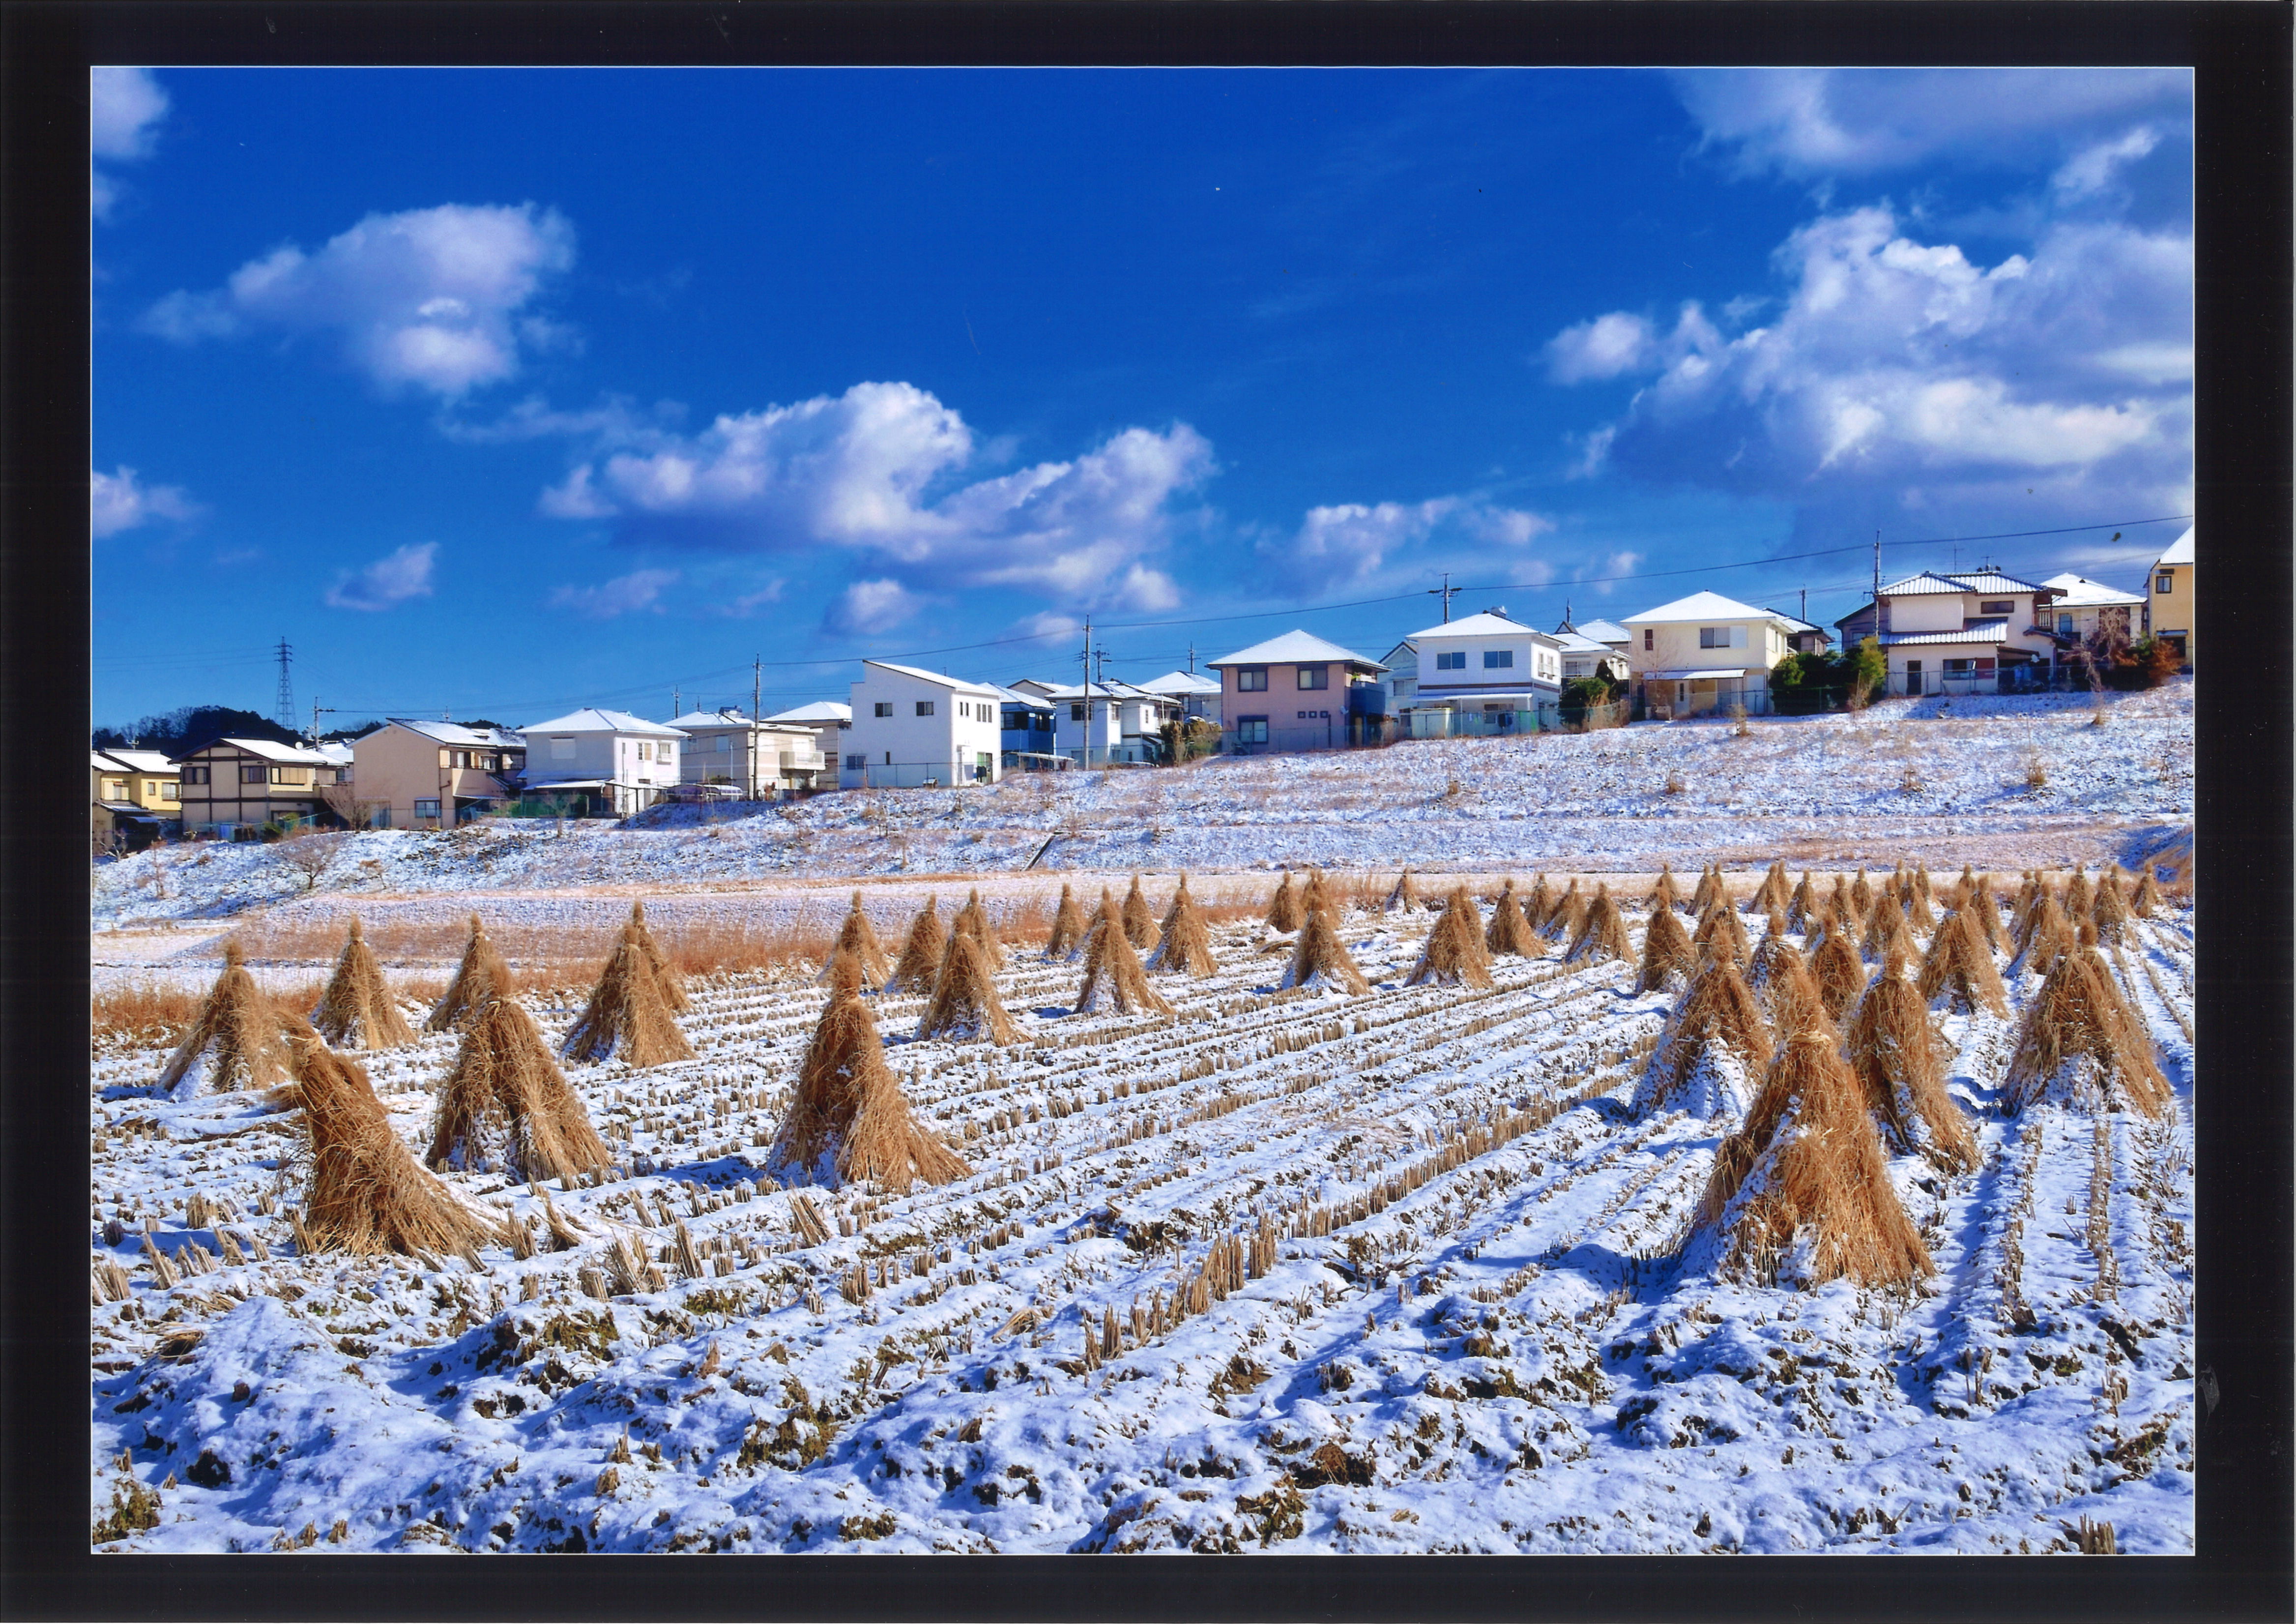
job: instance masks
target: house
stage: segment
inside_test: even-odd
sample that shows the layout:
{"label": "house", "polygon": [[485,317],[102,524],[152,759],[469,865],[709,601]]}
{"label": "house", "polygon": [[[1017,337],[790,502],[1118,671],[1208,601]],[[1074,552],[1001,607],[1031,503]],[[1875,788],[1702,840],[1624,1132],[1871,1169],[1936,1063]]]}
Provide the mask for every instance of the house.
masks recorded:
{"label": "house", "polygon": [[770,715],[764,719],[775,725],[804,728],[814,734],[816,750],[823,759],[823,767],[811,787],[820,789],[835,787],[833,779],[841,764],[851,726],[851,707],[848,702],[825,701],[808,703]]}
{"label": "house", "polygon": [[687,736],[678,750],[681,783],[721,786],[750,800],[815,788],[830,766],[821,746],[821,729],[816,726],[753,719],[733,707],[712,711],[697,710],[675,718],[668,725]]}
{"label": "house", "polygon": [[92,837],[96,849],[141,850],[180,825],[180,769],[162,752],[130,748],[92,752]]}
{"label": "house", "polygon": [[1206,720],[1218,726],[1221,719],[1220,702],[1221,685],[1218,678],[1199,673],[1177,669],[1136,685],[1144,692],[1177,700],[1180,702],[1184,718],[1193,720]]}
{"label": "house", "polygon": [[2051,627],[2061,648],[2097,636],[2101,632],[2130,642],[2143,636],[2147,599],[2144,595],[2123,591],[2068,571],[2039,583],[2055,594],[2050,604]]}
{"label": "house", "polygon": [[889,661],[864,660],[862,678],[850,685],[852,723],[840,774],[841,787],[932,787],[997,782],[1001,769],[1003,689]]}
{"label": "house", "polygon": [[1314,750],[1376,742],[1385,735],[1385,693],[1380,680],[1387,667],[1305,631],[1296,629],[1208,663],[1221,675],[1220,701],[1226,745],[1231,753]]}
{"label": "house", "polygon": [[680,730],[617,710],[586,708],[521,729],[528,751],[521,800],[538,802],[574,816],[627,816],[662,800],[680,780],[680,748],[684,736]]}
{"label": "house", "polygon": [[1833,641],[1832,635],[1814,623],[1772,609],[1768,612],[1784,621],[1792,628],[1788,636],[1791,652],[1797,653],[1824,653]]}
{"label": "house", "polygon": [[1887,693],[1898,694],[1978,693],[2047,685],[2054,679],[2056,641],[2052,617],[2054,595],[2051,587],[2005,575],[1988,564],[1948,575],[1925,570],[1882,586],[1877,598],[1836,621],[1845,648],[1874,635],[1888,660]]}
{"label": "house", "polygon": [[500,808],[517,798],[517,783],[525,765],[526,743],[519,734],[490,726],[471,727],[446,721],[395,718],[356,739],[350,746],[349,794],[327,798],[338,816],[360,827],[423,829],[447,827]]}
{"label": "house", "polygon": [[1166,722],[1180,718],[1185,713],[1182,701],[1120,682],[1054,687],[1046,697],[1054,709],[1056,751],[1082,766],[1104,762],[1152,763],[1164,759],[1165,751],[1160,729]]}
{"label": "house", "polygon": [[1554,726],[1559,709],[1564,648],[1557,637],[1511,620],[1501,607],[1421,629],[1409,636],[1417,668],[1413,704],[1402,714],[1412,737],[1442,737],[1532,731]]}
{"label": "house", "polygon": [[1626,683],[1629,674],[1629,661],[1622,647],[1615,648],[1570,627],[1567,620],[1550,636],[1561,650],[1562,679],[1601,677],[1618,683]]}
{"label": "house", "polygon": [[1037,770],[1063,767],[1069,765],[1056,750],[1054,703],[1042,693],[1012,688],[998,688],[1001,765],[1006,769]]}
{"label": "house", "polygon": [[1573,622],[1566,603],[1566,616],[1558,631],[1573,631],[1609,647],[1622,658],[1627,656],[1633,636],[1626,627],[1606,619],[1598,619],[1584,622]]}
{"label": "house", "polygon": [[253,839],[266,824],[291,828],[311,824],[325,808],[324,791],[337,784],[347,769],[333,757],[304,746],[281,744],[270,740],[227,737],[215,740],[174,759],[179,770],[183,830],[187,834],[213,834],[227,839]]}
{"label": "house", "polygon": [[1630,679],[1644,714],[1653,718],[1675,718],[1711,713],[1740,704],[1750,713],[1766,713],[1770,706],[1767,675],[1790,650],[1793,622],[1772,611],[1745,604],[1710,591],[1702,591],[1627,618]]}
{"label": "house", "polygon": [[2150,635],[2170,643],[2181,653],[2185,668],[2194,667],[2197,623],[2194,594],[2194,528],[2189,528],[2154,562],[2148,578],[2147,625]]}
{"label": "house", "polygon": [[1383,690],[1385,714],[1399,718],[1405,715],[1415,702],[1418,677],[1418,654],[1415,643],[1408,637],[1400,640],[1379,658],[1387,669],[1380,680]]}

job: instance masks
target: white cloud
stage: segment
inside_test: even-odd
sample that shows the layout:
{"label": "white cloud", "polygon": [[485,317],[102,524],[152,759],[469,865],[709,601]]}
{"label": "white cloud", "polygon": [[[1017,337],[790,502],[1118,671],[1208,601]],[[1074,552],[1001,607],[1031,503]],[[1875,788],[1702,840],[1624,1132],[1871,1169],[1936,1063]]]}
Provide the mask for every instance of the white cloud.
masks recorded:
{"label": "white cloud", "polygon": [[2159,144],[2161,131],[2151,125],[2140,125],[2117,138],[2088,146],[2061,168],[2052,178],[2052,188],[2062,196],[2071,198],[2095,194],[2106,189],[2119,168],[2146,156]]}
{"label": "white cloud", "polygon": [[1625,312],[1614,312],[1564,329],[1546,345],[1549,376],[1555,382],[1568,384],[1591,379],[1607,379],[1644,366],[1656,348],[1657,338],[1648,320]]}
{"label": "white cloud", "polygon": [[91,536],[98,539],[141,526],[155,519],[184,521],[196,517],[202,510],[179,486],[143,487],[135,470],[123,465],[109,475],[98,471],[91,472]]}
{"label": "white cloud", "polygon": [[[157,127],[170,105],[167,94],[147,70],[140,68],[97,67],[90,69],[90,158],[119,161],[135,161],[150,156],[155,144]],[[96,220],[108,218],[118,201],[120,185],[115,177],[91,163],[91,209]]]}
{"label": "white cloud", "polygon": [[1084,455],[959,484],[952,481],[982,457],[973,432],[956,411],[907,382],[860,382],[840,395],[721,417],[692,438],[657,432],[651,448],[615,452],[585,461],[541,496],[542,512],[559,518],[612,520],[625,537],[661,545],[798,553],[826,545],[846,549],[913,585],[938,589],[1004,586],[1035,590],[1072,608],[1173,601],[1171,586],[1146,561],[1169,539],[1172,498],[1199,484],[1213,469],[1210,445],[1185,423],[1162,431],[1128,428]]}
{"label": "white cloud", "polygon": [[1349,585],[1371,576],[1393,550],[1426,538],[1437,523],[1458,505],[1457,498],[1443,497],[1416,504],[1341,504],[1310,508],[1295,536],[1287,542],[1263,545],[1262,553],[1289,563],[1311,565],[1325,581]]}
{"label": "white cloud", "polygon": [[550,276],[572,267],[575,234],[562,215],[529,204],[515,207],[451,205],[366,217],[311,255],[291,244],[240,267],[218,291],[172,293],[154,305],[143,320],[144,329],[179,343],[261,328],[336,333],[350,363],[388,390],[411,385],[449,399],[517,373],[521,361],[521,312]]}
{"label": "white cloud", "polygon": [[1556,528],[1554,520],[1526,510],[1475,506],[1462,512],[1461,524],[1473,538],[1489,545],[1519,548]]}
{"label": "white cloud", "polygon": [[851,635],[870,635],[884,632],[909,619],[921,605],[922,600],[891,578],[853,582],[832,604],[824,622],[829,630]]}
{"label": "white cloud", "polygon": [[630,397],[608,394],[591,408],[571,411],[552,408],[541,396],[529,396],[490,422],[469,422],[442,414],[436,425],[446,437],[459,443],[484,445],[526,442],[546,438],[563,438],[581,441],[596,451],[610,448],[648,448],[666,442],[685,417],[685,406],[673,400],[658,401],[650,410],[641,411]]}
{"label": "white cloud", "polygon": [[645,610],[660,612],[658,600],[662,591],[680,578],[679,571],[657,569],[642,569],[590,587],[558,586],[547,600],[551,607],[565,609],[588,619],[604,619]]}
{"label": "white cloud", "polygon": [[414,598],[430,596],[438,543],[406,545],[355,572],[344,572],[324,594],[324,602],[331,607],[366,611],[386,611]]}

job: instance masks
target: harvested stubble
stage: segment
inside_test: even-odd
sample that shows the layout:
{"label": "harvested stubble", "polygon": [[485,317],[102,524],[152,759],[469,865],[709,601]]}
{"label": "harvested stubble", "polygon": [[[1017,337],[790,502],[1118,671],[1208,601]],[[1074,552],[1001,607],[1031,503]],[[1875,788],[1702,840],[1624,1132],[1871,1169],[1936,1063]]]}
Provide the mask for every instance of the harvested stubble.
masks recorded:
{"label": "harvested stubble", "polygon": [[1692,898],[1691,913],[1702,918],[1718,898],[1726,899],[1718,864],[1710,863],[1702,867],[1701,875]]}
{"label": "harvested stubble", "polygon": [[917,1038],[984,1039],[1000,1046],[1014,1042],[1019,1035],[1002,1003],[978,939],[969,932],[956,931],[949,936],[931,998],[918,1027]]}
{"label": "harvested stubble", "polygon": [[1142,889],[1141,876],[1136,872],[1122,906],[1121,915],[1126,937],[1135,948],[1143,951],[1152,949],[1158,943],[1160,933],[1155,918]]}
{"label": "harvested stubble", "polygon": [[1793,1035],[1781,1046],[1744,1127],[1724,1142],[1698,1210],[1694,1244],[1704,1240],[1723,1274],[1761,1278],[1799,1253],[1808,1284],[1845,1275],[1868,1286],[1909,1283],[1931,1272],[1929,1256],[1890,1184],[1879,1137],[1855,1081],[1829,1034],[1810,1030]]}
{"label": "harvested stubble", "polygon": [[1847,1059],[1869,1109],[1883,1125],[1892,1147],[1901,1152],[1919,1152],[1945,1170],[1965,1171],[1977,1166],[1976,1145],[1967,1123],[1946,1088],[1944,1062],[1928,1021],[1927,1002],[1906,978],[1905,959],[1893,952],[1861,1000],[1843,1033]]}
{"label": "harvested stubble", "polygon": [[160,1073],[158,1087],[181,1100],[214,1093],[271,1087],[287,1079],[289,1062],[279,1013],[256,987],[236,941],[226,943],[225,966],[210,991],[192,1029],[172,1054]]}
{"label": "harvested stubble", "polygon": [[1081,952],[1088,926],[1073,897],[1070,885],[1064,882],[1045,951],[1045,959],[1049,962],[1074,961]]}
{"label": "harvested stubble", "polygon": [[2102,940],[2117,943],[2128,939],[2134,917],[2113,875],[2101,878],[2096,887],[2090,916]]}
{"label": "harvested stubble", "polygon": [[1390,913],[1417,911],[1421,906],[1421,898],[1407,865],[1401,872],[1394,887],[1390,892],[1383,910]]}
{"label": "harvested stubble", "polygon": [[1697,970],[1698,954],[1673,907],[1655,901],[1645,930],[1640,971],[1635,990],[1639,994],[1662,990],[1672,978],[1686,983]]}
{"label": "harvested stubble", "polygon": [[499,1167],[533,1183],[603,1169],[611,1156],[554,1059],[537,1026],[515,998],[495,998],[465,1026],[456,1062],[443,1084],[425,1162],[463,1168]]}
{"label": "harvested stubble", "polygon": [[673,1017],[633,928],[626,924],[616,948],[607,961],[584,1011],[565,1038],[562,1053],[577,1061],[602,1062],[617,1056],[636,1069],[695,1058],[694,1052]]}
{"label": "harvested stubble", "polygon": [[312,1018],[316,1029],[333,1046],[378,1051],[414,1042],[414,1035],[391,997],[379,964],[365,939],[359,920],[355,916],[350,922],[347,940],[332,978]]}
{"label": "harvested stubble", "polygon": [[1882,963],[1892,951],[1912,955],[1919,951],[1903,910],[1886,896],[1874,910],[1860,943],[1863,956]]}
{"label": "harvested stubble", "polygon": [[1111,1009],[1119,1013],[1144,1012],[1172,1015],[1173,1008],[1154,988],[1122,928],[1121,920],[1107,890],[1103,888],[1098,917],[1087,939],[1082,980],[1074,1013],[1080,1014]]}
{"label": "harvested stubble", "polygon": [[1167,915],[1160,927],[1158,946],[1146,962],[1146,968],[1160,972],[1180,972],[1198,978],[1215,974],[1218,967],[1211,947],[1209,922],[1190,891],[1186,874],[1182,874]]}
{"label": "harvested stubble", "polygon": [[863,997],[859,964],[842,953],[832,961],[831,993],[804,1058],[792,1103],[767,1158],[769,1169],[800,1180],[836,1185],[869,1177],[890,1193],[904,1192],[915,1181],[941,1185],[965,1175],[972,1169],[935,1136],[916,1124],[884,1054],[873,1014]]}
{"label": "harvested stubble", "polygon": [[1004,964],[1004,953],[997,935],[991,927],[976,887],[969,892],[967,904],[957,915],[952,927],[954,932],[972,935],[979,945],[984,958],[991,970],[1001,970]]}
{"label": "harvested stubble", "polygon": [[1934,1005],[1941,1000],[1951,1009],[1972,1013],[1980,1009],[2002,1016],[2007,1013],[2006,994],[1991,951],[1984,940],[1978,907],[1973,902],[1948,913],[1934,934],[1919,972],[1916,988],[1924,1004]]}
{"label": "harvested stubble", "polygon": [[1574,941],[1584,931],[1587,916],[1587,899],[1580,890],[1578,880],[1574,878],[1564,891],[1548,909],[1546,919],[1538,925],[1540,935],[1549,940]]}
{"label": "harvested stubble", "polygon": [[1302,913],[1300,896],[1293,887],[1291,872],[1285,871],[1271,899],[1265,916],[1265,923],[1274,931],[1288,933],[1299,930],[1302,923]]}
{"label": "harvested stubble", "polygon": [[1661,910],[1673,910],[1681,901],[1679,890],[1669,863],[1662,862],[1661,871],[1654,882],[1647,899],[1653,913]]}
{"label": "harvested stubble", "polygon": [[446,1186],[422,1168],[397,1136],[362,1068],[333,1053],[309,1029],[291,1039],[294,1076],[293,1101],[300,1109],[304,1141],[300,1159],[309,1170],[300,1231],[317,1247],[362,1254],[423,1252],[472,1256],[479,1241],[494,1238],[495,1226],[460,1204]]}
{"label": "harvested stubble", "polygon": [[1693,936],[1693,947],[1702,957],[1711,950],[1726,950],[1742,970],[1747,965],[1751,953],[1751,944],[1740,916],[1726,899],[1706,909]]}
{"label": "harvested stubble", "polygon": [[1510,877],[1505,882],[1486,930],[1485,945],[1491,956],[1506,955],[1526,957],[1546,956],[1551,951],[1532,928],[1516,899],[1513,878]]}
{"label": "harvested stubble", "polygon": [[1768,1061],[1772,1041],[1759,1008],[1734,963],[1726,956],[1710,956],[1698,968],[1663,1030],[1633,1102],[1636,1114],[1645,1114],[1681,1103],[1698,1067],[1718,1046],[1727,1050],[1751,1076]]}
{"label": "harvested stubble", "polygon": [[1766,914],[1783,910],[1791,898],[1792,891],[1782,859],[1774,859],[1755,892],[1748,900],[1743,911],[1750,914]]}
{"label": "harvested stubble", "polygon": [[1809,873],[1806,869],[1789,898],[1785,910],[1785,916],[1789,928],[1798,932],[1806,931],[1811,923],[1813,913],[1818,905]]}
{"label": "harvested stubble", "polygon": [[470,916],[470,936],[455,974],[425,1022],[425,1030],[435,1033],[454,1029],[496,998],[512,996],[518,988],[511,972],[485,931],[478,914]]}
{"label": "harvested stubble", "polygon": [[655,941],[646,923],[643,898],[634,900],[629,923],[654,975],[664,1002],[673,1013],[684,1013],[692,1007],[683,984],[683,979]]}
{"label": "harvested stubble", "polygon": [[2075,942],[2060,954],[2025,1013],[2007,1071],[2004,1092],[2013,1112],[2047,1098],[2074,1105],[2130,1109],[2154,1119],[2166,1118],[2173,1110],[2173,1095],[2155,1058],[2150,1036],[2120,996],[2105,962],[2095,950]]}
{"label": "harvested stubble", "polygon": [[936,898],[931,895],[915,918],[905,939],[902,952],[886,985],[886,991],[913,994],[930,993],[938,981],[949,936],[939,918]]}
{"label": "harvested stubble", "polygon": [[1850,925],[1829,917],[1810,956],[1810,965],[1828,1019],[1839,1021],[1864,992],[1867,978],[1864,964],[1850,940]]}
{"label": "harvested stubble", "polygon": [[1339,938],[1328,909],[1317,908],[1308,914],[1280,986],[1283,988],[1332,988],[1351,995],[1366,995],[1371,988]]}
{"label": "harvested stubble", "polygon": [[1608,960],[1634,961],[1636,955],[1622,915],[1605,882],[1598,882],[1596,893],[1563,956],[1567,963]]}
{"label": "harvested stubble", "polygon": [[1433,984],[1488,988],[1493,985],[1482,931],[1479,929],[1480,915],[1465,885],[1455,887],[1443,912],[1431,930],[1419,958],[1406,982],[1410,986]]}
{"label": "harvested stubble", "polygon": [[[862,893],[857,890],[852,893],[849,909],[826,961],[822,967],[820,979],[826,983],[833,970],[837,957],[852,956],[861,975],[865,988],[873,990],[883,988],[890,975],[890,964],[863,906]],[[960,914],[958,928],[963,928],[963,917]]]}

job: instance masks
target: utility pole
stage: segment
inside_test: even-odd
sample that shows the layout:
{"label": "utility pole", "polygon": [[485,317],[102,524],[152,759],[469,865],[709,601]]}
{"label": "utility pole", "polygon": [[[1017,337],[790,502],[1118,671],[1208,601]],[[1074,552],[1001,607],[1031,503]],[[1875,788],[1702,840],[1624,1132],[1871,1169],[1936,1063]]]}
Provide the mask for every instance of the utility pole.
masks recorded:
{"label": "utility pole", "polygon": [[1807,587],[1803,586],[1800,590],[1800,612],[1799,618],[1807,623]]}
{"label": "utility pole", "polygon": [[1442,578],[1444,585],[1440,588],[1428,589],[1429,595],[1440,596],[1442,603],[1442,622],[1447,624],[1448,619],[1448,605],[1451,598],[1459,589],[1451,588],[1448,585],[1448,571],[1443,571]]}
{"label": "utility pole", "polygon": [[1191,676],[1195,675],[1196,666],[1196,653],[1193,640],[1189,645],[1188,655],[1188,671]]}
{"label": "utility pole", "polygon": [[673,702],[671,713],[673,718],[683,714],[682,704],[682,689],[674,685],[673,692]]}
{"label": "utility pole", "polygon": [[291,673],[291,648],[283,634],[276,646],[275,652],[279,665],[275,717],[281,726],[291,732],[297,717],[297,709],[293,701]]}
{"label": "utility pole", "polygon": [[1092,760],[1093,695],[1092,691],[1093,653],[1090,620],[1087,616],[1084,624],[1084,653],[1083,657],[1085,735],[1084,767],[1086,771],[1090,771]]}
{"label": "utility pole", "polygon": [[1874,613],[1874,634],[1878,637],[1884,628],[1882,623],[1882,611],[1880,600],[1880,580],[1881,545],[1880,532],[1877,528],[1874,545],[1873,560],[1873,595]]}
{"label": "utility pole", "polygon": [[312,717],[310,734],[310,740],[313,749],[317,748],[319,742],[319,727],[318,719],[322,708],[318,701],[318,697],[315,694],[312,705]]}
{"label": "utility pole", "polygon": [[754,802],[758,798],[760,787],[757,757],[760,743],[758,728],[761,709],[761,660],[753,658],[753,705],[749,731],[750,758],[750,800]]}

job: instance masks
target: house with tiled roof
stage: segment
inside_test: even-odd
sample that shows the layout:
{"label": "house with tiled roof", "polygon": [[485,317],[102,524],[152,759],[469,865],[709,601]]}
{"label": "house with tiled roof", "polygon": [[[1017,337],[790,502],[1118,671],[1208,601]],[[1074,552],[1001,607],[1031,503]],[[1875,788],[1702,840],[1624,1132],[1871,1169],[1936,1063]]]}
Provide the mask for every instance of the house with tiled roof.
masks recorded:
{"label": "house with tiled roof", "polygon": [[213,835],[226,839],[255,839],[266,825],[299,829],[319,819],[327,808],[324,792],[350,770],[327,753],[299,744],[283,744],[269,739],[226,737],[212,740],[173,759],[179,770],[183,829],[187,835]]}
{"label": "house with tiled roof", "polygon": [[1875,599],[1834,622],[1846,649],[1874,635],[1886,658],[1890,672],[1886,692],[1894,694],[1986,693],[2046,685],[2054,680],[2058,644],[2052,616],[2056,592],[2046,584],[2030,582],[1985,564],[1972,571],[1921,571],[1882,586]]}

